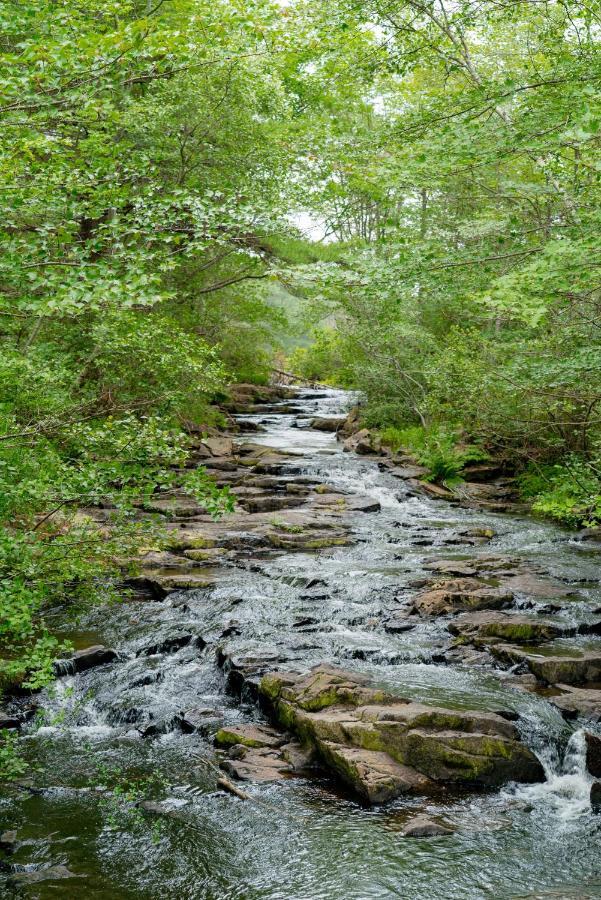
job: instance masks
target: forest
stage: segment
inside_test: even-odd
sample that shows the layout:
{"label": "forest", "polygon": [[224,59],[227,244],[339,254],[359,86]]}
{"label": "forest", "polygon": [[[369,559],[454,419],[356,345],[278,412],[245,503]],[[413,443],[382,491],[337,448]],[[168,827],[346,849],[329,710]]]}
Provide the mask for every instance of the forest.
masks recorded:
{"label": "forest", "polygon": [[[594,532],[601,524],[601,6],[593,0],[12,0],[0,5],[1,122],[0,379],[0,689],[36,696],[55,681],[58,659],[74,649],[63,623],[82,611],[118,606],[142,548],[169,548],[163,520],[138,514],[160,496],[185,496],[224,530],[240,506],[231,483],[195,460],[200,434],[220,435],[230,427],[240,384],[269,392],[282,373],[294,384],[347,392],[359,401],[357,421],[384,455],[405,457],[432,489],[460,497],[470,467],[495,468],[510,480],[517,503],[540,528],[558,527],[559,536]],[[18,779],[31,770],[14,729],[0,731],[0,780]],[[188,896],[243,897],[217,888]],[[110,510],[110,528],[88,512]],[[356,897],[395,896],[366,890]]]}

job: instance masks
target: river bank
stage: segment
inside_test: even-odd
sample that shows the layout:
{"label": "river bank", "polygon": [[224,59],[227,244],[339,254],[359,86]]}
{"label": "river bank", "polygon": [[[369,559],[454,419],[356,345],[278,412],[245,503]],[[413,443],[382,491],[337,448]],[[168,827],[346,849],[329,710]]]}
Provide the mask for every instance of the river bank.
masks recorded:
{"label": "river bank", "polygon": [[[381,457],[344,451],[334,432],[309,428],[314,417],[342,419],[353,398],[344,392],[317,390],[232,408],[241,432],[198,441],[197,460],[237,495],[237,512],[216,524],[186,497],[170,494],[140,513],[161,516],[171,538],[169,551],[147,550],[132,581],[137,598],[89,615],[72,636],[80,650],[98,644],[116,655],[77,674],[68,670],[41,699],[44,718],[25,728],[28,753],[42,764],[27,780],[4,791],[1,809],[4,828],[14,831],[3,876],[8,889],[33,897],[70,896],[82,885],[87,897],[514,897],[554,888],[564,896],[601,896],[593,835],[598,826],[589,801],[593,772],[586,769],[587,747],[600,732],[599,548],[557,527],[488,507],[450,505],[422,492],[414,471]],[[423,815],[448,833],[411,841],[401,837]],[[220,770],[239,783],[252,800],[242,801],[217,790]],[[320,683],[285,682],[274,673],[312,669]],[[142,794],[122,788],[146,780]]]}

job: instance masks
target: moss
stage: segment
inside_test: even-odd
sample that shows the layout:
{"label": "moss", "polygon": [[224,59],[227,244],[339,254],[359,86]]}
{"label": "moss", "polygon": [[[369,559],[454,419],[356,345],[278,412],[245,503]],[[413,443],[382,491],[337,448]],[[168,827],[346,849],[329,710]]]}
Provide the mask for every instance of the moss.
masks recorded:
{"label": "moss", "polygon": [[262,741],[253,739],[242,734],[230,730],[226,728],[222,728],[215,734],[214,738],[215,744],[221,747],[229,747],[240,744],[247,747],[255,748],[265,746]]}
{"label": "moss", "polygon": [[291,730],[295,730],[296,722],[296,713],[292,704],[284,700],[281,699],[276,702],[276,711],[278,722],[285,728]]}
{"label": "moss", "polygon": [[322,710],[334,705],[340,701],[340,697],[337,686],[332,686],[306,699],[298,698],[298,704],[303,710],[315,712]]}
{"label": "moss", "polygon": [[531,643],[540,640],[550,640],[557,636],[558,630],[552,626],[546,626],[537,622],[529,623],[491,623],[480,628],[480,635],[484,637],[496,637],[511,641],[518,643]]}
{"label": "moss", "polygon": [[259,691],[262,696],[273,704],[274,704],[280,695],[282,686],[281,680],[278,676],[267,674],[262,677],[259,686]]}
{"label": "moss", "polygon": [[466,730],[466,719],[459,714],[455,714],[451,712],[443,712],[435,710],[426,712],[412,720],[411,727],[416,728],[420,727],[437,729],[438,730],[451,730],[462,731]]}
{"label": "moss", "polygon": [[217,540],[200,536],[188,536],[184,535],[180,536],[175,535],[169,538],[166,544],[166,548],[170,550],[174,550],[205,549],[217,547]]}

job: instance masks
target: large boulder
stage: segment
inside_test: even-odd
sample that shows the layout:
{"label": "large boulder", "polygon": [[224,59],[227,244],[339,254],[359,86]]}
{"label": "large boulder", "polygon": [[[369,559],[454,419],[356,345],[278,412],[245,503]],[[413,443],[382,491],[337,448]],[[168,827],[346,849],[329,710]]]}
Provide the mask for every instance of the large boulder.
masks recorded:
{"label": "large boulder", "polygon": [[338,417],[315,417],[310,422],[310,428],[325,432],[331,432],[335,433],[344,425],[345,419]]}
{"label": "large boulder", "polygon": [[498,714],[433,707],[396,697],[373,687],[366,677],[322,664],[303,675],[287,672],[274,672],[264,675],[259,686],[260,699],[275,720],[316,751],[322,761],[367,802],[380,802],[408,791],[427,792],[433,782],[475,788],[495,787],[512,780],[530,782],[544,779],[541,763],[520,741],[515,726]]}
{"label": "large boulder", "polygon": [[361,429],[353,434],[344,441],[343,448],[344,451],[351,451],[361,455],[380,455],[382,448],[380,438],[367,429]]}

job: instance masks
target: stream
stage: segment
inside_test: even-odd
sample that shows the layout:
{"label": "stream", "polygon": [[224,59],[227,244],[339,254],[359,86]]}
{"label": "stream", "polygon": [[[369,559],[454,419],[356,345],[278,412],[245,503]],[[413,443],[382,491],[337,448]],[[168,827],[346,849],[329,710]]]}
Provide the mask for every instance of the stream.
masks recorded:
{"label": "stream", "polygon": [[[512,669],[471,661],[449,665],[443,658],[451,639],[443,619],[420,619],[410,631],[390,632],[382,623],[411,599],[430,559],[498,554],[518,559],[576,591],[578,598],[563,602],[556,618],[570,626],[589,621],[601,602],[599,550],[557,526],[528,517],[460,507],[417,493],[373,457],[344,452],[335,435],[306,427],[313,416],[343,415],[355,399],[345,391],[304,389],[293,402],[297,412],[260,411],[239,416],[244,425],[265,429],[249,438],[272,449],[292,453],[281,474],[328,484],[346,495],[377,499],[380,511],[352,513],[352,543],[311,552],[230,550],[210,586],[170,593],[162,602],[140,597],[90,612],[65,633],[80,647],[101,643],[118,651],[119,660],[76,675],[66,674],[38,698],[43,713],[23,731],[26,752],[38,767],[0,794],[0,830],[16,829],[18,841],[0,870],[0,896],[31,898],[243,900],[479,900],[485,898],[601,898],[600,817],[591,812],[580,722],[567,722],[542,690],[526,690]],[[230,693],[215,648],[225,645],[230,655],[252,656],[306,669],[323,661],[370,675],[374,683],[399,696],[456,709],[516,711],[521,738],[543,762],[547,781],[486,792],[455,791],[436,797],[404,796],[381,806],[367,807],[328,774],[241,785],[252,797],[244,801],[218,789],[212,736],[220,726],[265,721],[253,700]],[[456,830],[445,838],[402,838],[402,827],[417,811],[440,817]],[[144,808],[114,790],[118,775],[146,777],[157,802]],[[206,724],[189,734],[177,725],[183,709],[202,709]],[[480,529],[494,529],[491,541],[475,547],[461,538]],[[598,646],[601,639],[580,636],[564,639],[565,646]],[[163,643],[183,631],[196,637],[183,646]],[[532,608],[532,598],[518,592],[517,605]],[[287,520],[285,508],[270,514],[273,520]]]}

